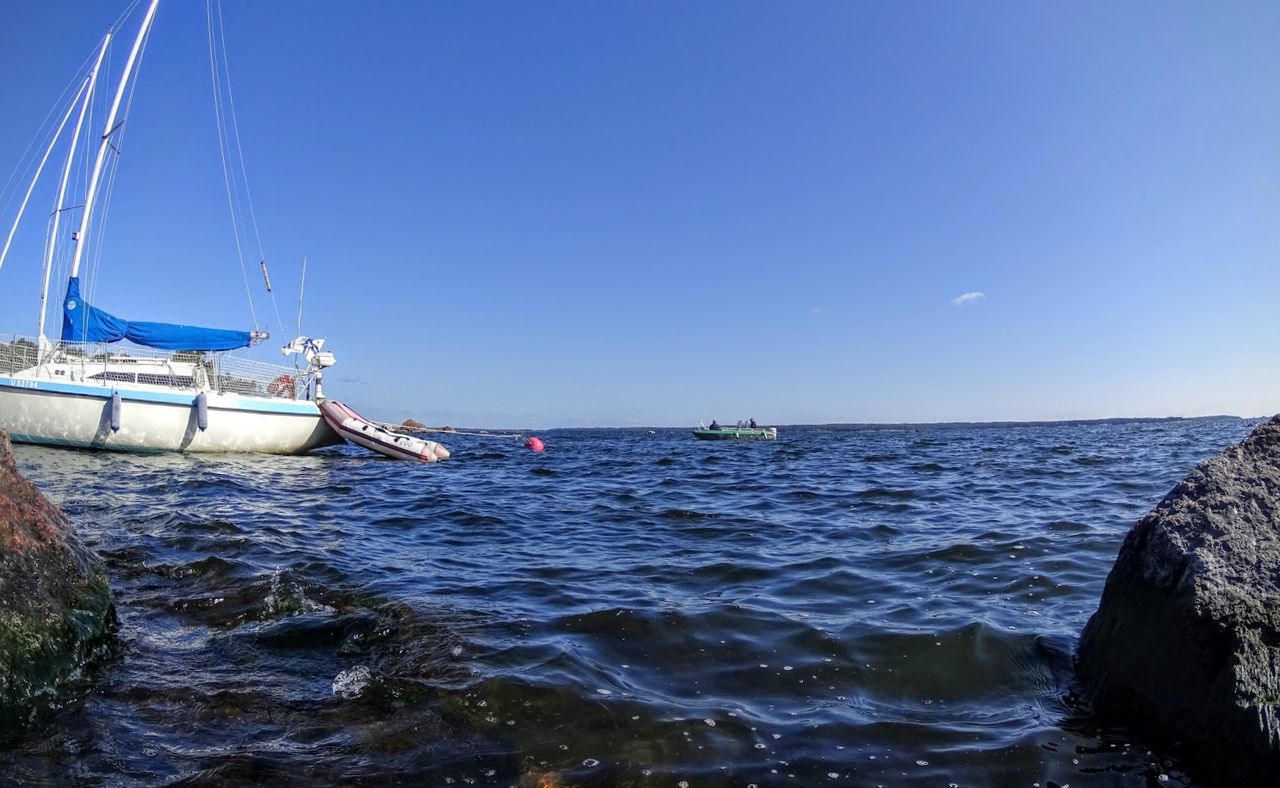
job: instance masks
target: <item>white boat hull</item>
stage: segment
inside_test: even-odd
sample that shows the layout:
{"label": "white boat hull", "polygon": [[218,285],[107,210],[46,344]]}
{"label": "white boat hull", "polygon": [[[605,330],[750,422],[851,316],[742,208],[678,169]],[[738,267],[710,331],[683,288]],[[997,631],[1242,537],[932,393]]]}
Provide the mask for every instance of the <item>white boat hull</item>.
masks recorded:
{"label": "white boat hull", "polygon": [[[15,442],[139,452],[251,452],[281,454],[300,454],[321,446],[341,443],[341,438],[326,424],[314,402],[279,398],[252,397],[223,393],[207,393],[207,429],[200,431],[195,392],[151,391],[101,385],[68,383],[0,375],[0,429],[7,429]],[[120,392],[119,431],[111,430],[112,396]]]}

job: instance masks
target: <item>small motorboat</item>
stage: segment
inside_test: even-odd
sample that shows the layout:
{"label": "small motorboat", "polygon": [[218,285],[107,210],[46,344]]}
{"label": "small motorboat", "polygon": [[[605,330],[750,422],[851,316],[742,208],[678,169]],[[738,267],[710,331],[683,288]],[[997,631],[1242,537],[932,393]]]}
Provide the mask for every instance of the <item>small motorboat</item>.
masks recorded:
{"label": "small motorboat", "polygon": [[710,428],[701,424],[692,432],[695,437],[704,440],[724,440],[733,439],[756,440],[777,440],[778,431],[776,427],[761,427],[743,426],[725,427],[715,424]]}
{"label": "small motorboat", "polygon": [[393,432],[366,419],[342,403],[331,399],[324,399],[318,405],[324,419],[342,438],[391,458],[433,463],[439,460],[449,458],[450,454],[446,448],[436,442]]}

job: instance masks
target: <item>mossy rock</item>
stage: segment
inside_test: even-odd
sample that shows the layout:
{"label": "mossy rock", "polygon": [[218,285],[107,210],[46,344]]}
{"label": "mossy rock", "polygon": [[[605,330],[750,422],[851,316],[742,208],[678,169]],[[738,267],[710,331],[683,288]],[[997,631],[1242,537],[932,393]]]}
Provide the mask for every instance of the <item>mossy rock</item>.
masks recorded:
{"label": "mossy rock", "polygon": [[6,433],[0,430],[0,733],[12,731],[33,722],[42,712],[57,705],[60,689],[103,643],[114,616],[112,597],[103,565],[76,537],[63,513],[16,470]]}

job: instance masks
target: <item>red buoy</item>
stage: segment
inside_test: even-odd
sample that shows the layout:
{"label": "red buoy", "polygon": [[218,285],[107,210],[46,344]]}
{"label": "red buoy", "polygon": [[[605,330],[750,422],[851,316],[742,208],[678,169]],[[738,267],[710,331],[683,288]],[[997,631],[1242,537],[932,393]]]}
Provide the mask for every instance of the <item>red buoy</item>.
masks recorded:
{"label": "red buoy", "polygon": [[535,452],[543,452],[545,447],[543,443],[537,436],[531,436],[526,439],[524,443],[525,447]]}

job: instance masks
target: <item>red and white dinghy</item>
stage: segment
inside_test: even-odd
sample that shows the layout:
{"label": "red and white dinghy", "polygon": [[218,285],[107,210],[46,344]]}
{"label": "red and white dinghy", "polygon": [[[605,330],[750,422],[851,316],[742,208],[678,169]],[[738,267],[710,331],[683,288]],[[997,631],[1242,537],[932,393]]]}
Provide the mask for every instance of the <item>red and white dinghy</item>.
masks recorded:
{"label": "red and white dinghy", "polygon": [[394,433],[369,421],[338,401],[325,398],[318,406],[325,421],[344,439],[394,459],[401,459],[432,463],[450,456],[449,451],[439,443],[406,435]]}

